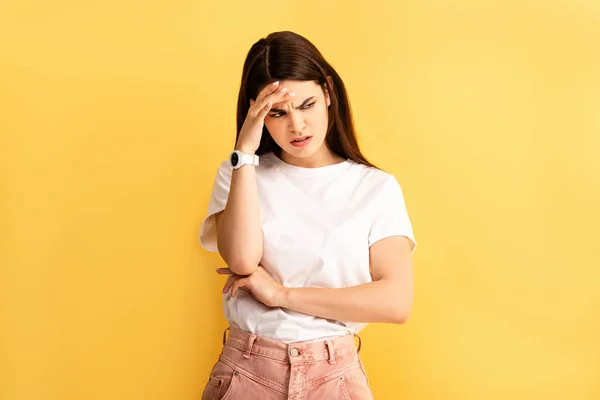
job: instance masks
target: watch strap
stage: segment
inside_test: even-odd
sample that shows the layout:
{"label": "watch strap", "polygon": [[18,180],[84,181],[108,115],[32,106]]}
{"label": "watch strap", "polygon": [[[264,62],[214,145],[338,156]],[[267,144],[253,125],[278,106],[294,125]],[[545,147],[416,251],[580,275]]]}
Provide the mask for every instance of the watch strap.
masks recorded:
{"label": "watch strap", "polygon": [[241,165],[250,164],[256,166],[260,165],[259,164],[259,159],[258,155],[254,154],[247,154],[241,153],[241,160],[240,167]]}
{"label": "watch strap", "polygon": [[260,165],[259,164],[259,156],[255,154],[245,154],[238,150],[234,150],[230,155],[229,164],[234,169],[238,169],[244,165],[248,164],[256,166]]}

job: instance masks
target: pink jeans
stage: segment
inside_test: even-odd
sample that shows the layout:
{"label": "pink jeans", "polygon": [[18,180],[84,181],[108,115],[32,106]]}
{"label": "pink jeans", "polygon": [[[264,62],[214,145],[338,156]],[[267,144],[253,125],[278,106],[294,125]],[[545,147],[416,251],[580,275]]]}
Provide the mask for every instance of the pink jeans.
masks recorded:
{"label": "pink jeans", "polygon": [[[223,341],[224,345],[218,361],[213,368],[202,396],[202,400],[333,400],[341,399],[350,400],[373,399],[364,367],[359,357],[360,345],[357,351],[353,335],[315,342],[288,344],[259,336],[231,327],[226,330]],[[227,330],[231,331],[226,340]]]}

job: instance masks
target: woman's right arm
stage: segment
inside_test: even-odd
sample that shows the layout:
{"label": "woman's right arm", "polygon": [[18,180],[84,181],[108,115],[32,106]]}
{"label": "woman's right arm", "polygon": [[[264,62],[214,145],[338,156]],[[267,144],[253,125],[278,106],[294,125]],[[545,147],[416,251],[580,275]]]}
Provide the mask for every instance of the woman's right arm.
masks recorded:
{"label": "woman's right arm", "polygon": [[[218,251],[232,272],[239,275],[249,275],[255,271],[262,257],[263,251],[263,236],[260,215],[260,209],[255,166],[247,164],[232,172],[229,194],[225,209],[216,215],[217,243]],[[268,85],[260,91],[256,101],[250,100],[251,105],[237,140],[236,149],[245,154],[254,154],[259,147],[265,118],[273,103],[283,100],[285,96],[293,96],[293,93],[286,93],[286,88],[278,89],[278,81],[274,84]]]}
{"label": "woman's right arm", "polygon": [[225,210],[216,215],[217,241],[219,252],[231,271],[239,275],[248,275],[254,272],[262,257],[263,247],[263,236],[261,224],[255,166],[247,164],[236,170],[233,170],[229,195]]}

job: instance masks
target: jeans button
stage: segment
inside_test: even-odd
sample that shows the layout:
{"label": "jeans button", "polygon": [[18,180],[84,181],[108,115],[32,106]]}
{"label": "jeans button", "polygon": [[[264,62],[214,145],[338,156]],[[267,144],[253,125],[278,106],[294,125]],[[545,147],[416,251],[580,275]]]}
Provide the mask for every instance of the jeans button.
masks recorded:
{"label": "jeans button", "polygon": [[295,357],[299,355],[299,353],[298,349],[294,348],[293,347],[290,351],[290,355],[293,357]]}

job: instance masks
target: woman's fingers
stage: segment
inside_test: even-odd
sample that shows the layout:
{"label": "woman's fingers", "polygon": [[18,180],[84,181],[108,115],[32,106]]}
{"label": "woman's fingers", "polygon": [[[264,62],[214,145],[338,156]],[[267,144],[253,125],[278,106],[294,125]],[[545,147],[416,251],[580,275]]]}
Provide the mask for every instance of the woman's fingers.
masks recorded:
{"label": "woman's fingers", "polygon": [[222,292],[225,293],[227,293],[233,284],[233,283],[235,280],[235,279],[234,275],[230,275],[227,280],[225,284]]}
{"label": "woman's fingers", "polygon": [[269,101],[257,112],[256,116],[262,121],[264,121],[264,119],[270,110],[273,103],[271,102],[273,101]]}
{"label": "woman's fingers", "polygon": [[264,87],[259,93],[257,97],[256,101],[262,101],[264,98],[277,90],[280,82],[276,81]]}
{"label": "woman's fingers", "polygon": [[216,268],[216,272],[220,274],[232,274],[232,271],[228,268],[218,268],[217,270]]}
{"label": "woman's fingers", "polygon": [[240,279],[236,279],[231,288],[231,296],[235,297],[237,293],[238,289],[240,289],[245,288],[249,280],[249,278],[242,278]]}
{"label": "woman's fingers", "polygon": [[227,280],[224,286],[222,291],[223,293],[227,293],[227,292],[232,285],[235,280],[237,276],[236,274],[232,273],[232,271],[228,268],[219,268],[215,270],[217,271],[216,272],[220,274],[225,274],[229,275]]}
{"label": "woman's fingers", "polygon": [[296,93],[289,91],[287,87],[286,89],[285,87],[276,91],[268,96],[264,99],[261,101],[266,104],[266,102],[271,101],[274,103],[281,100],[285,98],[294,97]]}
{"label": "woman's fingers", "polygon": [[287,88],[282,88],[277,90],[269,95],[253,103],[249,110],[253,111],[254,115],[257,115],[267,107],[271,108],[268,104],[269,102],[272,104],[287,98],[294,97],[296,93],[289,92]]}

